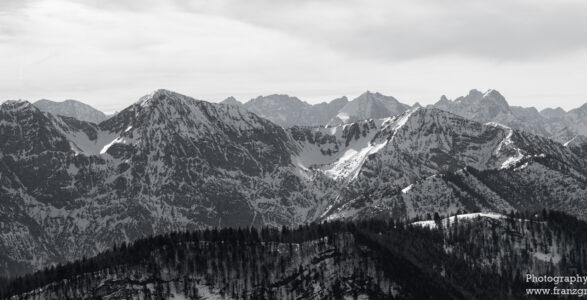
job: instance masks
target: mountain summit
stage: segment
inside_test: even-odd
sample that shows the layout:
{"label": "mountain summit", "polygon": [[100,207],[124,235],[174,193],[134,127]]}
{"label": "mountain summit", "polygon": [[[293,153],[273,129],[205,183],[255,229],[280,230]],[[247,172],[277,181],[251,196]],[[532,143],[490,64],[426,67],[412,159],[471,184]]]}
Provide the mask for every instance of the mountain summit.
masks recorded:
{"label": "mountain summit", "polygon": [[400,114],[406,111],[411,106],[401,103],[395,98],[377,93],[373,93],[368,91],[351,101],[346,97],[337,98],[331,101],[312,105],[297,98],[286,95],[278,95],[260,96],[243,104],[242,107],[285,128],[295,126],[313,126],[324,125],[333,126],[351,123],[362,120],[382,118]]}
{"label": "mountain summit", "polygon": [[237,100],[237,99],[232,96],[230,96],[219,103],[231,105],[235,105],[239,106],[243,104]]}
{"label": "mountain summit", "polygon": [[459,97],[454,100],[450,100],[443,96],[435,104],[427,106],[451,112],[469,119],[484,123],[491,122],[497,122],[513,128],[522,130],[553,139],[553,140],[564,143],[578,135],[587,136],[587,109],[578,108],[567,112],[560,108],[552,109],[548,108],[539,112],[536,108],[530,107],[510,106],[503,95],[495,90],[489,90],[484,93],[474,89],[469,92],[466,96]]}
{"label": "mountain summit", "polygon": [[66,100],[62,102],[57,102],[45,99],[41,99],[33,104],[42,111],[50,113],[56,115],[60,115],[69,117],[73,117],[80,120],[85,121],[91,122],[96,124],[107,119],[108,116],[102,112],[84,103],[80,102],[76,100]]}
{"label": "mountain summit", "polygon": [[285,128],[293,126],[308,126],[323,125],[339,111],[348,101],[345,96],[328,102],[312,105],[297,98],[286,95],[279,95],[275,94],[267,96],[260,96],[242,104],[242,107]]}
{"label": "mountain summit", "polygon": [[409,106],[401,103],[393,97],[367,91],[358,97],[349,102],[341,109],[339,111],[336,116],[329,121],[326,125],[333,126],[348,123],[352,123],[361,120],[383,118],[401,114],[407,110]]}

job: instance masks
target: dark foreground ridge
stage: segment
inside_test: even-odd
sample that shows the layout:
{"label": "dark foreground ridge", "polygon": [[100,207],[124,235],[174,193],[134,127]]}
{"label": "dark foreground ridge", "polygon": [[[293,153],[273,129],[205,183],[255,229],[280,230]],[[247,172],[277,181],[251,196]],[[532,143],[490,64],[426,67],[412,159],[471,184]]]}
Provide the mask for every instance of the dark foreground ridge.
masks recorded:
{"label": "dark foreground ridge", "polygon": [[339,299],[363,296],[373,299],[525,299],[525,274],[581,274],[586,268],[587,223],[563,213],[544,211],[540,213],[513,214],[499,218],[458,218],[431,221],[438,229],[392,220],[375,220],[356,222],[335,222],[300,226],[296,229],[246,228],[178,232],[141,239],[129,245],[123,243],[94,257],[56,266],[8,281],[4,279],[0,285],[0,299],[194,299],[213,296],[229,299]]}

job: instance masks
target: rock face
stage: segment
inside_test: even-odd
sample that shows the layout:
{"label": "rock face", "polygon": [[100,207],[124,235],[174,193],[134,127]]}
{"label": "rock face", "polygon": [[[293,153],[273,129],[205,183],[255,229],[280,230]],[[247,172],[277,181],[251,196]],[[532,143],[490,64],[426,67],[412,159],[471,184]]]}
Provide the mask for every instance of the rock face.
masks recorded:
{"label": "rock face", "polygon": [[401,114],[406,111],[409,107],[408,105],[401,103],[396,99],[392,97],[383,95],[379,93],[372,93],[368,91],[345,105],[327,124],[331,126],[334,126],[342,124],[351,123],[361,120],[383,118]]}
{"label": "rock face", "polygon": [[[329,102],[325,102],[318,104],[312,105],[297,98],[284,95],[270,95],[268,96],[260,96],[245,103],[240,105],[244,108],[285,128],[296,125],[303,126],[313,126],[326,124],[332,117],[336,115],[341,108],[349,102],[346,97],[335,99]],[[239,105],[229,98],[222,103],[235,104]]]}
{"label": "rock face", "polygon": [[232,97],[229,97],[220,102],[222,104],[233,105],[240,106],[243,104],[240,102],[235,98],[231,96]]}
{"label": "rock face", "polygon": [[585,218],[586,205],[582,199],[587,191],[585,170],[586,162],[579,149],[570,148],[546,138],[494,124],[485,125],[434,109],[420,109],[383,124],[382,128],[372,141],[373,145],[385,144],[376,152],[371,152],[362,164],[355,178],[345,186],[329,212],[325,214],[326,218],[357,218],[379,216],[422,216],[437,210],[441,212],[472,211],[501,211],[535,209],[543,207],[577,213],[582,210],[580,217]]}
{"label": "rock face", "polygon": [[413,217],[436,212],[444,214],[460,211],[504,211],[546,207],[559,209],[582,218],[587,218],[587,207],[585,203],[587,168],[585,149],[580,139],[566,146],[549,139],[494,123],[484,124],[436,109],[414,108],[396,116],[328,127],[294,127],[285,129],[235,104],[213,104],[164,90],[158,90],[107,120],[97,124],[42,112],[28,102],[10,101],[2,104],[0,112],[0,255],[3,275],[14,275],[52,263],[92,255],[117,243],[164,232],[212,227],[231,227],[296,225],[327,219],[354,219],[372,217]]}
{"label": "rock face", "polygon": [[401,114],[411,107],[405,104],[400,103],[397,99],[377,93],[372,93],[368,91],[358,97],[350,101],[345,97],[338,98],[328,102],[312,105],[297,98],[284,95],[273,95],[255,98],[243,104],[230,97],[223,101],[224,104],[240,105],[244,108],[285,128],[296,126],[315,126],[322,125],[335,126],[343,124],[347,124],[362,120],[383,118]]}
{"label": "rock face", "polygon": [[57,102],[45,99],[41,99],[33,104],[42,111],[50,113],[54,115],[66,116],[75,118],[79,120],[91,122],[96,124],[105,120],[109,117],[102,112],[88,105],[78,101],[74,100],[66,100],[62,102]]}
{"label": "rock face", "polygon": [[[587,136],[587,104],[567,112],[560,108],[549,108],[539,111],[533,107],[510,106],[503,95],[495,90],[489,90],[485,93],[473,89],[465,96],[450,100],[443,96],[434,105],[428,105],[428,108],[437,108],[482,123],[492,122],[502,124],[517,130],[523,130],[538,135],[550,138],[563,144],[580,135]],[[240,106],[285,128],[296,126],[315,126],[324,125],[332,127],[364,120],[384,118],[399,115],[411,108],[422,107],[419,103],[410,106],[402,103],[392,97],[368,91],[349,102],[345,97],[314,105],[309,104],[296,98],[285,95],[272,95],[253,99],[245,103],[241,103],[232,97],[228,98],[221,103]]]}
{"label": "rock face", "polygon": [[98,125],[73,119],[45,114],[27,102],[7,102],[2,105],[0,127],[0,150],[2,154],[2,184],[1,195],[4,233],[1,238],[1,247],[10,247],[9,256],[14,264],[42,264],[97,252],[119,242],[170,230],[202,228],[210,226],[245,226],[265,224],[297,224],[313,218],[320,191],[308,189],[311,185],[304,183],[312,177],[292,164],[292,156],[299,150],[297,145],[281,127],[235,106],[208,103],[163,90],[159,90]]}
{"label": "rock face", "polygon": [[587,136],[587,104],[567,112],[560,108],[553,109],[549,108],[539,111],[533,107],[526,108],[517,106],[509,106],[504,97],[497,90],[490,90],[484,93],[476,90],[471,90],[467,96],[459,97],[454,100],[449,100],[444,96],[435,104],[429,106],[450,112],[482,123],[491,122],[497,122],[516,129],[522,130],[553,139],[564,144],[578,135]]}

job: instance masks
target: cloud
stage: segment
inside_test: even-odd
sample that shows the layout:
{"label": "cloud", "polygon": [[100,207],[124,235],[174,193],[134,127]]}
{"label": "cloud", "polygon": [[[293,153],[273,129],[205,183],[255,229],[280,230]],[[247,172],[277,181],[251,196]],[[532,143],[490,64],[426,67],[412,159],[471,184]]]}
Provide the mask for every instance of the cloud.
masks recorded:
{"label": "cloud", "polygon": [[20,34],[8,35],[11,40],[0,47],[0,68],[9,71],[0,73],[0,88],[7,97],[71,98],[76,97],[98,101],[114,97],[118,99],[131,92],[133,99],[156,88],[163,87],[185,92],[198,97],[217,97],[220,91],[226,95],[250,92],[260,93],[263,89],[286,90],[281,82],[287,82],[284,78],[297,77],[305,72],[313,75],[302,75],[309,78],[324,73],[314,68],[319,60],[321,69],[328,70],[328,66],[335,64],[336,54],[319,50],[280,31],[259,27],[221,16],[179,10],[172,6],[153,7],[149,10],[135,10],[128,7],[106,6],[99,9],[92,6],[68,1],[52,1],[48,2],[35,2],[23,8],[23,15],[5,21],[19,28]]}
{"label": "cloud", "polygon": [[393,95],[407,102],[429,103],[443,94],[457,97],[472,88],[495,88],[503,92],[512,103],[545,106],[560,92],[568,108],[585,101],[581,71],[587,66],[585,46],[587,5],[577,1],[510,0],[478,1],[474,0],[398,1],[319,0],[273,1],[268,0],[164,1],[150,0],[102,1],[78,0],[26,1],[0,0],[0,84],[0,99],[25,98],[80,99],[107,111],[119,110],[155,88],[167,88],[203,99],[218,101],[231,94],[242,100],[269,93],[289,93],[311,102],[329,100],[342,95],[355,96],[368,89]]}
{"label": "cloud", "polygon": [[199,1],[172,0],[163,2],[154,0],[100,1],[81,0],[77,2],[98,10],[114,13],[124,11],[130,13],[150,13],[155,19],[160,12],[180,11],[192,14],[196,17],[213,15],[247,23],[262,28],[281,31],[301,39],[329,47],[334,51],[344,53],[356,58],[392,60],[414,59],[434,55],[463,55],[488,59],[502,60],[539,59],[585,50],[587,45],[587,2],[568,0],[553,1],[543,0],[498,0],[490,1],[468,0],[425,0],[403,1],[377,0],[319,0],[315,1],[301,0],[274,1],[270,0],[251,0],[247,1],[233,0]]}
{"label": "cloud", "polygon": [[221,6],[217,5],[210,7],[196,6],[195,10],[217,13],[261,26],[279,29],[347,53],[353,56],[372,59],[396,60],[411,59],[442,54],[452,54],[500,60],[538,59],[584,50],[587,44],[587,4],[583,1],[550,1],[508,0],[480,1],[473,0],[407,1],[390,1],[386,0],[366,1],[351,0],[333,1],[283,1],[255,0],[247,1],[225,0]]}

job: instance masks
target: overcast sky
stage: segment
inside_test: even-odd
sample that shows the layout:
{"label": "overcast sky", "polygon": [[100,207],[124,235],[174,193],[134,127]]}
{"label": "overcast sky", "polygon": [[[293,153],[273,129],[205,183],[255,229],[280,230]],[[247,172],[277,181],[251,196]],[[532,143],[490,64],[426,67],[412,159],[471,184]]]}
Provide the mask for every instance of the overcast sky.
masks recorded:
{"label": "overcast sky", "polygon": [[451,99],[465,94],[471,89],[498,89],[512,105],[573,108],[587,102],[587,1],[501,0],[482,1],[470,0],[393,1],[301,0],[282,1],[266,0],[163,1],[151,0],[0,0],[0,99],[77,99],[108,112],[122,109],[156,88],[167,88],[202,100],[219,101],[229,96],[245,101],[256,96],[277,93],[294,95],[313,104],[345,95],[352,98],[368,90],[394,96],[403,102],[428,104],[437,101],[443,93]]}

